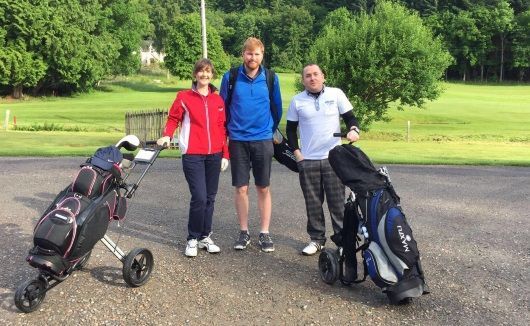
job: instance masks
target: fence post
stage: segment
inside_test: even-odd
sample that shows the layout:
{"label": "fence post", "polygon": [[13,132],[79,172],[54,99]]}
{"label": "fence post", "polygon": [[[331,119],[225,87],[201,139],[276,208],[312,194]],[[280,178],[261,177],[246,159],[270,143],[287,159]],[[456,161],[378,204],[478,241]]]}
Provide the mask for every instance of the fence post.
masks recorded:
{"label": "fence post", "polygon": [[6,130],[8,129],[8,125],[9,121],[10,110],[6,110],[4,123],[4,129]]}

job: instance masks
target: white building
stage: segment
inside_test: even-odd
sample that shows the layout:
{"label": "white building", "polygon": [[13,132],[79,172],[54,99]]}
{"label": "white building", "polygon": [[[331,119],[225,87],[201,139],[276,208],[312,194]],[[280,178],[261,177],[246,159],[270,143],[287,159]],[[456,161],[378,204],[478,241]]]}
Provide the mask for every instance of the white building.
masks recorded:
{"label": "white building", "polygon": [[144,65],[148,66],[153,63],[157,63],[165,61],[164,60],[165,55],[166,54],[157,52],[152,45],[152,42],[145,42],[141,48],[141,61],[142,65]]}

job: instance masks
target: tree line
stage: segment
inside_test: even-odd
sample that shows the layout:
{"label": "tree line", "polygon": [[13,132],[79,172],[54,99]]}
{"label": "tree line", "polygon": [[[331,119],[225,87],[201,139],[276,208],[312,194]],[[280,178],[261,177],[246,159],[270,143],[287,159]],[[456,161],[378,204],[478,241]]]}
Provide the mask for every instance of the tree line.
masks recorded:
{"label": "tree line", "polygon": [[[328,60],[331,65],[336,56],[350,54],[328,53],[316,48],[336,46],[322,41],[332,36],[345,43],[349,51],[369,53],[371,59],[350,56],[354,67],[359,61],[368,71],[363,78],[382,78],[373,67],[385,60],[406,77],[413,79],[418,76],[410,75],[409,59],[395,56],[407,55],[416,60],[413,64],[420,65],[425,58],[435,58],[436,73],[449,79],[478,80],[528,80],[530,69],[530,0],[394,0],[389,4],[394,8],[403,8],[405,15],[416,17],[407,23],[418,26],[405,26],[401,23],[372,26],[365,21],[377,14],[377,9],[386,6],[387,0],[230,0],[206,0],[208,32],[208,52],[220,72],[239,63],[242,41],[249,36],[256,36],[262,39],[266,46],[265,64],[277,71],[299,71],[303,64],[311,60]],[[179,0],[0,0],[0,93],[20,97],[25,91],[34,94],[65,94],[93,89],[102,79],[112,76],[136,73],[140,69],[139,48],[141,40],[151,40],[156,49],[167,54],[166,65],[172,74],[181,78],[190,78],[191,64],[201,56],[199,1]],[[364,28],[378,30],[389,37],[400,37],[410,43],[400,46],[401,52],[384,48],[384,41],[399,45],[399,40],[390,41],[370,32],[357,29],[362,20]],[[366,48],[376,38],[385,52],[378,58],[376,53]],[[411,32],[420,31],[419,37],[431,37],[432,44],[401,33],[399,29]],[[358,33],[354,35],[337,23],[342,20]],[[360,78],[357,70],[344,78]],[[406,50],[407,45],[416,52]]]}

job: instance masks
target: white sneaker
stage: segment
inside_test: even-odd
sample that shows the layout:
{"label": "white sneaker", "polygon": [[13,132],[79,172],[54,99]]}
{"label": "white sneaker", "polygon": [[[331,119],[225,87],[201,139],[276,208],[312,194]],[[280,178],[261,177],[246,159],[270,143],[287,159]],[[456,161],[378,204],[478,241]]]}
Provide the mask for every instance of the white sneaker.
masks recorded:
{"label": "white sneaker", "polygon": [[189,257],[196,257],[198,252],[197,247],[198,241],[195,239],[191,239],[187,241],[187,245],[185,251],[185,255]]}
{"label": "white sneaker", "polygon": [[324,247],[324,245],[311,241],[302,251],[303,254],[309,256],[316,254],[317,252],[322,250]]}
{"label": "white sneaker", "polygon": [[213,239],[212,241],[210,237],[208,237],[201,239],[198,243],[198,247],[201,249],[206,249],[208,253],[219,253],[220,251],[220,247],[214,244]]}

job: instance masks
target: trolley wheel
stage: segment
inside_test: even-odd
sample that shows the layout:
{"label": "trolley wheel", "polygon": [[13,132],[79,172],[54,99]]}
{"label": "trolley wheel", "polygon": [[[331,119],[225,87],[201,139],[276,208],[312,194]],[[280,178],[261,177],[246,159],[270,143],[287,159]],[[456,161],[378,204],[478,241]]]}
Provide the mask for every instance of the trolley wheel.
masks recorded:
{"label": "trolley wheel", "polygon": [[80,270],[84,268],[88,263],[89,260],[91,256],[91,251],[89,251],[85,256],[78,261],[75,267],[75,270]]}
{"label": "trolley wheel", "polygon": [[325,248],[320,254],[318,264],[321,278],[325,283],[330,284],[334,284],[339,277],[339,259],[337,253],[331,249]]}
{"label": "trolley wheel", "polygon": [[25,313],[29,313],[34,311],[40,306],[44,299],[46,294],[46,289],[47,285],[46,282],[39,278],[37,279],[29,280],[22,284],[18,287],[15,293],[15,304],[17,308],[21,311]]}
{"label": "trolley wheel", "polygon": [[409,297],[399,300],[397,300],[393,297],[387,293],[387,297],[388,297],[391,304],[394,305],[407,305],[412,303],[413,301],[413,299]]}
{"label": "trolley wheel", "polygon": [[154,266],[154,261],[152,253],[148,249],[142,248],[136,248],[127,254],[123,263],[123,277],[125,282],[132,287],[137,287],[141,286],[147,282],[150,276]]}

